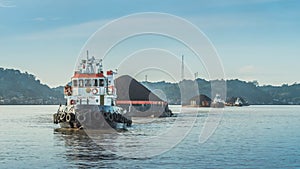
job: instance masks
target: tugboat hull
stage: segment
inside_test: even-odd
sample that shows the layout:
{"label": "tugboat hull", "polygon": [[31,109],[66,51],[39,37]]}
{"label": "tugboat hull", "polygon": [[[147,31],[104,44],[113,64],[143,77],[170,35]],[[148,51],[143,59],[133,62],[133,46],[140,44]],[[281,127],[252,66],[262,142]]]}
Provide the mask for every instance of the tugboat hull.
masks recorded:
{"label": "tugboat hull", "polygon": [[[86,105],[77,105],[73,111],[74,112],[70,112],[60,111],[57,113],[53,114],[54,122],[54,123],[59,124],[61,128],[75,128],[96,129],[108,129],[121,127],[131,126],[132,122],[132,120],[119,112],[121,108],[114,106],[106,106]],[[68,111],[68,108],[64,109]]]}

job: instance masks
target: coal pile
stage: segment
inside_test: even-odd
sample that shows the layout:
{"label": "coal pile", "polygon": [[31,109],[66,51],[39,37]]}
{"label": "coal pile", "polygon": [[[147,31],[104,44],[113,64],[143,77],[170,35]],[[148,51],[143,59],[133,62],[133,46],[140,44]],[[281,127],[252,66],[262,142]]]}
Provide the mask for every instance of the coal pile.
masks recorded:
{"label": "coal pile", "polygon": [[171,116],[173,115],[171,111],[168,106],[167,102],[161,99],[147,88],[133,78],[127,75],[125,75],[118,77],[115,81],[115,85],[117,89],[117,105],[121,107],[127,111],[127,115],[130,116],[144,116],[165,117]]}
{"label": "coal pile", "polygon": [[212,101],[211,98],[210,98],[207,96],[203,94],[201,94],[193,97],[189,100],[189,104],[185,105],[186,106],[201,107],[210,107]]}

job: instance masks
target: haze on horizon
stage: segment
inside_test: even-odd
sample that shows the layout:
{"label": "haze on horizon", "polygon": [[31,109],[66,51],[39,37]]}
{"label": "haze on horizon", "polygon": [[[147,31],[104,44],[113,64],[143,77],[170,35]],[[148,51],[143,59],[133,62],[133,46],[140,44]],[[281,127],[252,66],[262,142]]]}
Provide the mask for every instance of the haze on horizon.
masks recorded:
{"label": "haze on horizon", "polygon": [[[19,69],[24,72],[26,71],[35,75],[44,83],[54,87],[63,85],[70,80],[80,51],[90,36],[102,26],[115,19],[131,14],[141,12],[157,12],[168,13],[183,18],[197,26],[210,40],[215,47],[223,64],[226,79],[238,79],[248,81],[257,80],[260,85],[267,84],[276,85],[300,83],[299,71],[300,55],[300,33],[299,28],[300,8],[300,2],[296,0],[257,0],[241,1],[237,0],[221,1],[207,1],[201,0],[196,2],[191,0],[183,1],[168,0],[164,1],[143,0],[138,2],[126,0],[122,1],[100,1],[94,0],[88,1],[52,1],[48,0],[42,1],[35,0],[25,1],[18,0],[4,1],[0,0],[0,67]],[[162,46],[179,57],[183,54],[188,61],[191,54],[182,48],[178,48],[175,43],[160,37],[144,37],[144,39],[133,39],[126,44],[142,48]],[[202,65],[200,65],[198,77],[209,80]],[[152,76],[148,76],[148,80],[155,81],[163,80],[160,75],[153,72]],[[121,55],[126,52],[126,45],[116,51],[114,55]],[[140,75],[138,80],[144,80],[144,75]],[[180,72],[180,66],[177,71]]]}

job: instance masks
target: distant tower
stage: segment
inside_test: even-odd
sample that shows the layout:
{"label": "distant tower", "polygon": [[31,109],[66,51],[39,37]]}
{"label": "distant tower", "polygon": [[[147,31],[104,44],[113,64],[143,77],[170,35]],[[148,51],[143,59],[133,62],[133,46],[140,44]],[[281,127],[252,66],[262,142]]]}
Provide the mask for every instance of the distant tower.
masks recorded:
{"label": "distant tower", "polygon": [[194,74],[196,80],[198,76],[198,72],[197,72],[195,73]]}
{"label": "distant tower", "polygon": [[184,55],[182,55],[182,61],[181,65],[182,63],[181,67],[182,65],[181,70],[181,78],[183,81],[184,77]]}
{"label": "distant tower", "polygon": [[147,75],[145,75],[145,82],[147,82]]}

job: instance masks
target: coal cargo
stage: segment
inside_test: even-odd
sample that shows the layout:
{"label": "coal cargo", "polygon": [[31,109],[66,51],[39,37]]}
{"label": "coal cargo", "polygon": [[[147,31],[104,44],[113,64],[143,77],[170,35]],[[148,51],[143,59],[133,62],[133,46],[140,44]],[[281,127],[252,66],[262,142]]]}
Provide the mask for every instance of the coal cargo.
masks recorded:
{"label": "coal cargo", "polygon": [[161,99],[147,88],[133,78],[127,75],[123,75],[123,76],[118,77],[115,81],[116,88],[118,89],[117,92],[118,97],[116,103],[117,105],[127,111],[127,116],[136,117],[145,117],[149,116],[160,117],[168,117],[173,115],[171,111],[168,106],[167,102]]}
{"label": "coal cargo", "polygon": [[184,106],[199,107],[210,107],[211,105],[212,100],[208,96],[201,94],[193,97],[189,100],[189,104],[184,105]]}

